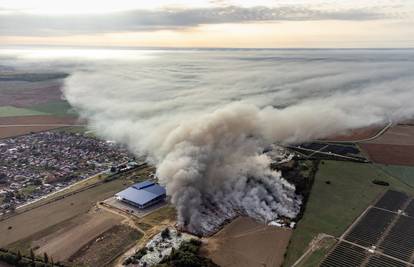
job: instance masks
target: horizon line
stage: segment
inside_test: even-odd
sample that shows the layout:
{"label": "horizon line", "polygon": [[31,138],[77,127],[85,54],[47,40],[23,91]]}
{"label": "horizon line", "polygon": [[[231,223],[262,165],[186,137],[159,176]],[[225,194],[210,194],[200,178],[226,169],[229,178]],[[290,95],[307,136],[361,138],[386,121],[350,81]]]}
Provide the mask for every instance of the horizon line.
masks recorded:
{"label": "horizon line", "polygon": [[17,48],[15,47],[24,48],[82,48],[105,49],[114,49],[125,50],[129,49],[144,50],[187,50],[413,50],[414,47],[205,47],[167,46],[119,46],[97,45],[76,45],[54,44],[0,44],[0,49],[9,48]]}

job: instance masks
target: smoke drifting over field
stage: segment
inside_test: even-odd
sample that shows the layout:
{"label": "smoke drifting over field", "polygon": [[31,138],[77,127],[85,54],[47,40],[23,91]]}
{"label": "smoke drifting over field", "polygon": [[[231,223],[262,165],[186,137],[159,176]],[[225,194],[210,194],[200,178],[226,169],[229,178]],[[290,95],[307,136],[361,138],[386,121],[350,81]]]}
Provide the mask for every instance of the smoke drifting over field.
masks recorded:
{"label": "smoke drifting over field", "polygon": [[[113,51],[109,61],[90,58],[86,62],[64,67],[70,69],[71,76],[66,79],[64,93],[67,100],[90,122],[90,127],[103,136],[126,144],[138,155],[148,155],[149,160],[157,165],[157,173],[178,211],[178,221],[190,231],[202,234],[210,233],[226,219],[242,213],[261,220],[272,220],[280,216],[294,217],[300,209],[301,198],[295,194],[295,189],[276,172],[269,169],[270,158],[262,154],[263,149],[273,142],[286,144],[321,138],[350,129],[409,118],[414,114],[414,90],[414,50],[262,50],[210,50],[171,51],[117,51]],[[74,63],[75,59],[61,59],[52,63],[66,61]],[[29,64],[34,58],[26,55],[25,63]]]}

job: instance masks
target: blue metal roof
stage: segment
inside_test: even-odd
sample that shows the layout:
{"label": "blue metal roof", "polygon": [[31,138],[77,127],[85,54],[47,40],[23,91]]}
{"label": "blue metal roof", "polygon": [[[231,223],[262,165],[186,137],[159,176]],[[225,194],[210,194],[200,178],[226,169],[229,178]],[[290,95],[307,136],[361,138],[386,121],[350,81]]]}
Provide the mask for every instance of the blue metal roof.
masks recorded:
{"label": "blue metal roof", "polygon": [[[165,188],[159,185],[149,181],[146,181],[141,183],[135,184],[120,192],[115,195],[121,198],[135,203],[140,205],[144,205],[149,202],[156,198],[166,194]],[[141,186],[135,186],[141,184]]]}
{"label": "blue metal roof", "polygon": [[131,186],[137,189],[141,189],[151,186],[155,184],[155,182],[150,181],[146,180],[148,181],[142,181],[144,182],[137,183]]}

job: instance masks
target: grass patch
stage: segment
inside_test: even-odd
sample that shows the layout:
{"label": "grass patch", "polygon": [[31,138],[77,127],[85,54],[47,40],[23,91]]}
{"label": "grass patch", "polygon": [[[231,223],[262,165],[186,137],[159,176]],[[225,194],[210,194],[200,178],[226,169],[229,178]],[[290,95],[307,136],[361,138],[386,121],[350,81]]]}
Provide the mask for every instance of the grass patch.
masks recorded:
{"label": "grass patch", "polygon": [[142,222],[138,222],[137,225],[141,230],[146,231],[150,230],[153,226],[149,224]]}
{"label": "grass patch", "polygon": [[167,206],[161,208],[157,210],[142,218],[138,223],[144,223],[144,224],[153,226],[161,222],[167,220],[171,220],[169,221],[175,220],[176,216],[176,212],[175,208],[171,205],[167,205]]}
{"label": "grass patch", "polygon": [[40,111],[22,108],[19,108],[11,106],[0,106],[0,117],[4,117],[21,116],[26,116],[43,115],[47,115],[49,114]]}
{"label": "grass patch", "polygon": [[[380,193],[391,188],[409,193],[414,195],[414,190],[397,179],[379,170],[375,165],[358,163],[335,161],[322,161],[319,167],[303,218],[299,221],[290,242],[285,260],[284,266],[291,266],[305,251],[310,241],[319,233],[324,233],[338,237],[343,233],[346,229],[365,209],[370,204],[378,197]],[[379,186],[372,183],[373,179],[379,179],[387,182],[391,185],[388,187]],[[325,183],[329,180],[330,184]]]}
{"label": "grass patch", "polygon": [[325,256],[336,243],[336,240],[332,238],[324,238],[318,245],[319,247],[309,255],[301,261],[298,267],[310,267],[319,266],[320,262],[324,259]]}
{"label": "grass patch", "polygon": [[31,195],[32,194],[37,190],[37,186],[33,185],[29,185],[25,187],[20,190],[19,193],[20,193],[26,197]]}

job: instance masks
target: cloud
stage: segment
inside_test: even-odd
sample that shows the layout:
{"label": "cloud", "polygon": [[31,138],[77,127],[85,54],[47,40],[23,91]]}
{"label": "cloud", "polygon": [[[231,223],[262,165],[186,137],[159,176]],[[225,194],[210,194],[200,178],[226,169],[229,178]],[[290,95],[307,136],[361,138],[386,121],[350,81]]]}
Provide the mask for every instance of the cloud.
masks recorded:
{"label": "cloud", "polygon": [[75,15],[38,15],[22,13],[0,13],[0,35],[25,36],[31,35],[40,36],[82,34],[136,31],[153,31],[167,29],[183,29],[197,26],[202,24],[235,23],[270,21],[299,21],[322,20],[349,20],[354,21],[384,19],[394,17],[395,14],[384,12],[385,8],[381,9],[363,8],[338,10],[310,8],[302,6],[256,7],[224,6],[226,7],[179,9],[147,10],[134,10],[107,14]]}

